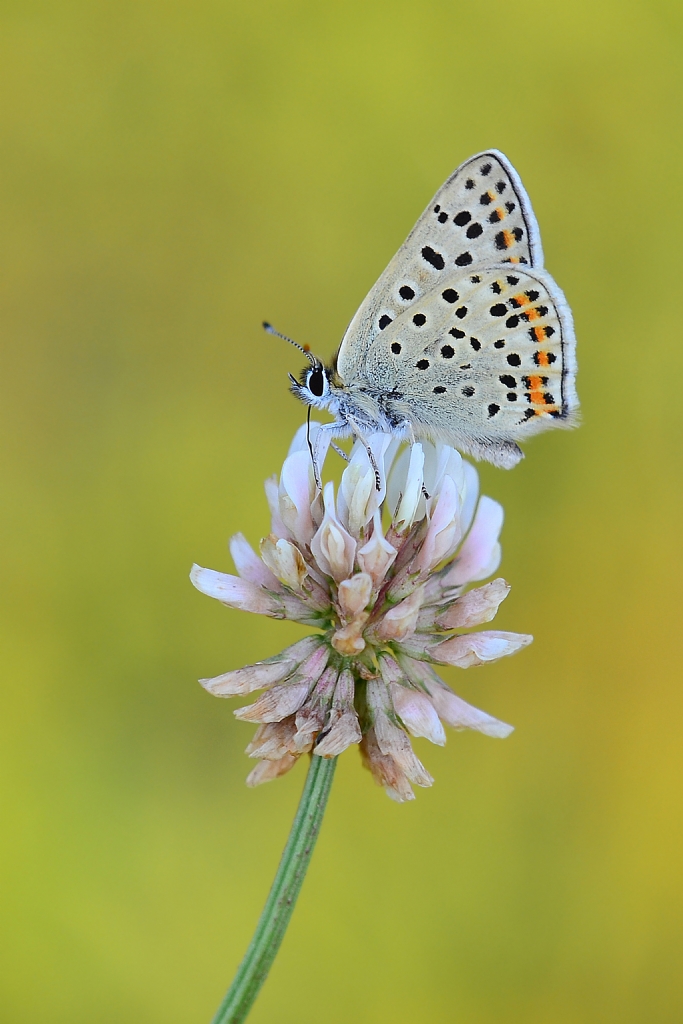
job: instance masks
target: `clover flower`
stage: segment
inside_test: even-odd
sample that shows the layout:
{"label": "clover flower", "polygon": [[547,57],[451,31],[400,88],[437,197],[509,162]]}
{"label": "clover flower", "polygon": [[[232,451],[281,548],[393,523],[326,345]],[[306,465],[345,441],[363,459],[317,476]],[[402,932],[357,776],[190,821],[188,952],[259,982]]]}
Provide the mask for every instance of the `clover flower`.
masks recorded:
{"label": "clover flower", "polygon": [[[368,439],[375,467],[362,443],[355,443],[336,497],[332,481],[317,489],[305,427],[296,433],[280,475],[265,482],[272,517],[271,534],[260,543],[260,559],[241,533],[232,538],[230,548],[238,576],[194,566],[190,578],[197,589],[231,607],[294,621],[320,630],[266,660],[199,682],[211,693],[222,698],[262,692],[254,702],[233,712],[238,719],[259,724],[246,752],[259,761],[246,780],[251,787],[288,772],[304,752],[330,759],[357,743],[364,762],[391,798],[401,802],[415,798],[411,785],[430,786],[433,780],[414,752],[408,736],[424,737],[441,746],[446,740],[443,723],[456,729],[471,728],[493,737],[506,737],[513,728],[463,701],[444,683],[432,666],[447,665],[468,668],[492,662],[529,644],[532,636],[492,630],[465,632],[492,620],[510,588],[501,577],[470,590],[466,588],[493,575],[499,566],[503,507],[487,496],[478,497],[478,472],[449,445],[415,444],[402,450],[391,436],[379,433]],[[330,435],[311,423],[311,441],[323,463]]]}

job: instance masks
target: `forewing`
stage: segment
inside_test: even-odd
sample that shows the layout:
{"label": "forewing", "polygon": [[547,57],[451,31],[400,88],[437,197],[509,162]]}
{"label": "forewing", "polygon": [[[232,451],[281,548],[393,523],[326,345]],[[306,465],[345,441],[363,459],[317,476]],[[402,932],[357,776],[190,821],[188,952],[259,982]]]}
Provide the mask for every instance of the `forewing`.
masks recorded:
{"label": "forewing", "polygon": [[459,167],[437,193],[398,252],[357,311],[342,340],[337,365],[346,384],[363,377],[366,352],[376,336],[456,270],[472,270],[496,263],[509,262],[541,268],[543,259],[538,227],[527,195],[515,170],[502,153],[492,150],[473,157]]}
{"label": "forewing", "polygon": [[562,293],[547,271],[513,267],[508,264],[485,268],[473,275],[450,274],[380,333],[368,350],[366,371],[380,392],[391,395],[391,412],[413,424],[416,435],[442,440],[485,458],[490,457],[480,449],[496,439],[516,441],[553,425],[571,425],[579,408],[575,390],[575,341],[571,314]]}

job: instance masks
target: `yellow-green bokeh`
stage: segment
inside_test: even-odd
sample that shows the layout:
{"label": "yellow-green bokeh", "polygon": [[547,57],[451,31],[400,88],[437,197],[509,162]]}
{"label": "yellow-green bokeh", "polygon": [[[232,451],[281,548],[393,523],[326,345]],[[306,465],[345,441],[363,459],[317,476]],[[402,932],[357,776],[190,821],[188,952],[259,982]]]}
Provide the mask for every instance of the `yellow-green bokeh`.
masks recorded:
{"label": "yellow-green bokeh", "polygon": [[226,539],[240,529],[255,543],[268,527],[261,480],[277,469],[303,411],[287,393],[286,371],[300,368],[295,352],[259,331],[263,318],[329,356],[353,312],[435,190],[460,160],[493,145],[509,154],[531,194],[542,229],[547,261],[574,308],[579,346],[582,429],[536,439],[514,473],[482,469],[485,490],[506,505],[503,572],[514,586],[499,627],[535,633],[535,644],[507,663],[449,676],[462,695],[518,727],[507,742],[458,733],[443,749],[419,748],[437,783],[409,806],[392,805],[349,752],[343,756],[319,846],[289,933],[252,1021],[466,1024],[672,1024],[683,1019],[680,606],[682,461],[681,456],[682,8],[673,0],[503,4],[465,2],[279,2],[26,0],[3,5],[0,39],[0,210],[2,570],[3,974],[0,1018],[13,1024],[208,1023],[241,955],[266,894],[302,786],[303,766],[271,786],[246,791],[244,747],[252,731],[194,681],[272,654],[302,630],[230,611],[194,592],[186,577],[191,561],[229,571]]}

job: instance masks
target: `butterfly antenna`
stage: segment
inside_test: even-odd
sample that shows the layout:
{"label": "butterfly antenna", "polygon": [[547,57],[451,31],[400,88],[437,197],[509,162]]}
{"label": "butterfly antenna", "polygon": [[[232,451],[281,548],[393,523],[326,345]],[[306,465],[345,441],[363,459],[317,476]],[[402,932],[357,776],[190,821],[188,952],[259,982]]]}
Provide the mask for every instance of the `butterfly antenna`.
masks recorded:
{"label": "butterfly antenna", "polygon": [[265,331],[288,342],[305,355],[313,367],[319,365],[319,362],[311,353],[308,346],[303,346],[299,344],[292,339],[276,330],[270,323],[263,321],[263,327]]}

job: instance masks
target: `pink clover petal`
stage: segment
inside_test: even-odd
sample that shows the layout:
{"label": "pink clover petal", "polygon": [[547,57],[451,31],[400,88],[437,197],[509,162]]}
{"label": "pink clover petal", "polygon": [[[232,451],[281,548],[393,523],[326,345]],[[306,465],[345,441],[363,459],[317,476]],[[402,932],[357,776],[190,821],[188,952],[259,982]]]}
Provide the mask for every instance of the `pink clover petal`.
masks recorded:
{"label": "pink clover petal", "polygon": [[533,637],[529,635],[498,631],[484,631],[477,633],[459,635],[446,640],[432,647],[430,651],[431,657],[437,662],[464,668],[479,666],[515,653],[532,642]]}
{"label": "pink clover petal", "polygon": [[280,663],[257,664],[228,672],[216,677],[199,680],[200,684],[213,695],[221,697],[229,697],[248,694],[257,690],[266,688],[286,678],[296,669],[296,663],[286,660]]}
{"label": "pink clover petal", "polygon": [[271,515],[271,533],[279,538],[289,538],[290,535],[283,522],[280,515],[279,498],[279,486],[277,477],[273,476],[264,481],[264,488]]}
{"label": "pink clover petal", "polygon": [[313,754],[324,757],[333,757],[337,756],[350,746],[361,742],[362,734],[357,714],[352,707],[342,711],[336,708],[332,709],[323,737],[316,745],[313,750]]}
{"label": "pink clover petal", "polygon": [[272,780],[281,776],[292,769],[299,758],[291,754],[287,754],[279,760],[261,760],[248,775],[246,781],[247,786],[253,787]]}
{"label": "pink clover petal", "polygon": [[272,760],[279,760],[287,754],[293,752],[293,744],[296,728],[293,715],[276,723],[268,723],[260,725],[247,747],[245,752],[251,757]]}
{"label": "pink clover petal", "polygon": [[444,745],[446,741],[446,736],[434,703],[425,694],[405,685],[398,683],[391,683],[389,689],[395,711],[409,732],[416,737],[425,737],[435,744]]}
{"label": "pink clover petal", "polygon": [[411,595],[392,607],[380,618],[375,630],[376,636],[382,640],[392,640],[401,641],[412,634],[416,627],[423,597],[422,588],[418,587]]}
{"label": "pink clover petal", "polygon": [[391,721],[390,716],[393,712],[386,683],[371,678],[367,685],[367,698],[373,721],[373,726],[378,745],[381,753],[393,759],[413,784],[423,787],[432,786],[433,779],[416,756],[405,732]]}
{"label": "pink clover petal", "polygon": [[321,524],[311,542],[311,550],[321,570],[337,582],[349,577],[353,571],[356,548],[356,542],[337,517],[334,504],[334,486],[331,482],[325,485],[324,492],[325,513]]}
{"label": "pink clover petal", "polygon": [[455,586],[484,579],[498,568],[500,557],[500,549],[498,538],[502,527],[504,514],[501,504],[486,496],[481,496],[473,524],[452,567],[443,579],[444,585]]}
{"label": "pink clover petal", "polygon": [[330,667],[325,670],[308,699],[302,706],[297,713],[295,721],[296,725],[296,732],[293,743],[294,751],[301,753],[311,750],[316,736],[321,732],[329,711],[338,676],[338,668]]}
{"label": "pink clover petal", "polygon": [[441,482],[441,489],[422,545],[416,559],[416,565],[423,572],[429,571],[454,552],[461,538],[460,524],[458,515],[460,502],[455,481],[449,476],[444,476]]}
{"label": "pink clover petal", "polygon": [[415,685],[427,691],[439,716],[447,725],[458,730],[466,728],[473,729],[496,738],[504,738],[514,731],[513,727],[494,718],[457,697],[430,665],[400,655],[400,664],[406,675]]}
{"label": "pink clover petal", "polygon": [[383,754],[378,745],[374,729],[370,729],[363,738],[360,744],[360,750],[364,765],[368,768],[377,783],[383,787],[390,798],[400,803],[416,799],[407,777],[394,758]]}
{"label": "pink clover petal", "polygon": [[226,606],[278,618],[284,617],[282,601],[269,593],[261,587],[235,576],[200,567],[194,564],[190,574],[191,583],[201,592],[218,600]]}
{"label": "pink clover petal", "polygon": [[237,709],[233,713],[238,720],[260,723],[278,722],[299,710],[308,695],[310,687],[308,681],[299,681],[274,686],[268,690],[253,704]]}
{"label": "pink clover petal", "polygon": [[504,579],[499,578],[481,587],[471,590],[462,596],[457,598],[449,607],[438,616],[438,624],[443,629],[470,628],[490,621],[494,618],[501,603],[508,595],[511,588]]}

